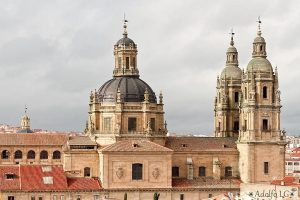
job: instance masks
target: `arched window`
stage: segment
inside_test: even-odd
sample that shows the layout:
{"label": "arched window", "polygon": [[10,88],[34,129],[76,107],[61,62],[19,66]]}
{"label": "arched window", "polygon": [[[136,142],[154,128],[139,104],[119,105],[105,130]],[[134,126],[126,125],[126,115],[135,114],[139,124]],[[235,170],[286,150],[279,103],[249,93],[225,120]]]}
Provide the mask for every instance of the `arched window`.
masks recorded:
{"label": "arched window", "polygon": [[91,175],[90,171],[91,171],[89,167],[85,167],[84,170],[84,177],[90,177]]}
{"label": "arched window", "polygon": [[40,152],[40,159],[48,159],[48,152],[44,150]]}
{"label": "arched window", "polygon": [[231,177],[232,175],[232,167],[228,166],[226,166],[225,169],[225,177]]}
{"label": "arched window", "polygon": [[8,150],[3,150],[1,156],[2,159],[9,159],[10,153]]}
{"label": "arched window", "polygon": [[263,88],[263,98],[267,98],[267,87],[265,85]]}
{"label": "arched window", "polygon": [[132,180],[142,180],[143,174],[142,176],[143,172],[143,164],[139,163],[134,163],[136,164],[132,164]]}
{"label": "arched window", "polygon": [[29,150],[31,151],[28,151],[27,155],[27,159],[35,159],[35,152],[33,150]]}
{"label": "arched window", "polygon": [[57,150],[53,152],[53,157],[51,158],[56,159],[61,159],[61,152]]}
{"label": "arched window", "polygon": [[14,159],[22,159],[22,151],[18,150],[14,153]]}
{"label": "arched window", "polygon": [[206,175],[206,167],[202,166],[200,167],[199,168],[199,176],[201,177],[205,177]]}

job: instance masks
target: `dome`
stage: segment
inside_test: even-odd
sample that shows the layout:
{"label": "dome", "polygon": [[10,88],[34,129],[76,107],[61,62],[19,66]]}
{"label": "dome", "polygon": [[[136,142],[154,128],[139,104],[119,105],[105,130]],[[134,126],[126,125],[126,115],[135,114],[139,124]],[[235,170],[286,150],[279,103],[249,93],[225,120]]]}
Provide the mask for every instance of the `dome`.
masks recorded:
{"label": "dome", "polygon": [[267,72],[271,72],[273,71],[271,63],[266,58],[260,57],[256,57],[254,58],[248,63],[247,67],[247,71],[252,71],[253,68],[253,71]]}
{"label": "dome", "polygon": [[265,39],[263,37],[259,36],[254,39],[254,43],[265,43]]}
{"label": "dome", "polygon": [[124,37],[117,41],[116,45],[115,43],[116,46],[120,45],[131,46],[129,45],[135,46],[136,45],[133,40],[127,37]]}
{"label": "dome", "polygon": [[227,50],[227,53],[236,53],[237,51],[237,50],[234,46],[230,46]]}
{"label": "dome", "polygon": [[144,100],[144,94],[146,90],[148,91],[149,95],[149,102],[152,103],[156,103],[156,96],[155,94],[149,85],[142,80],[137,77],[124,76],[122,77],[115,77],[112,79],[103,84],[98,91],[98,98],[99,102],[116,102],[116,98],[117,94],[119,88],[121,96],[121,101],[124,102],[143,102]]}
{"label": "dome", "polygon": [[226,79],[241,79],[242,75],[242,72],[240,68],[236,66],[235,66],[230,65],[226,66],[223,70],[221,74],[221,78],[224,79],[226,75]]}

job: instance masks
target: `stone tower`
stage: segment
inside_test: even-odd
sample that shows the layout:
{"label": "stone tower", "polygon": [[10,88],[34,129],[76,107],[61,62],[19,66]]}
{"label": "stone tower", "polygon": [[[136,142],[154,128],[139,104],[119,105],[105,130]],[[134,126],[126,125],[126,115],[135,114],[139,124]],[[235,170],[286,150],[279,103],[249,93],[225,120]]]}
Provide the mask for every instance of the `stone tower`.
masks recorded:
{"label": "stone tower", "polygon": [[233,38],[234,34],[232,31],[230,45],[228,49],[226,54],[227,56],[226,60],[226,64],[222,72],[220,77],[217,78],[217,82],[215,102],[215,109],[214,107],[215,115],[215,137],[233,137],[237,138],[239,131],[239,109],[241,86],[241,80],[242,72],[238,65],[238,51],[234,46],[234,42]]}
{"label": "stone tower", "polygon": [[266,45],[265,39],[262,36],[261,28],[260,27],[261,21],[259,20],[257,36],[254,40],[253,45],[252,59],[249,63],[246,70],[242,76],[242,96],[240,108],[240,132],[237,144],[238,149],[240,153],[239,168],[242,181],[246,183],[261,182],[268,182],[275,178],[283,178],[285,171],[285,138],[280,129],[280,111],[281,107],[280,100],[280,94],[278,82],[278,76],[277,69],[273,70],[271,63],[267,60]]}
{"label": "stone tower", "polygon": [[89,117],[86,129],[86,133],[88,134],[101,145],[106,145],[111,144],[119,140],[139,138],[149,139],[150,140],[164,145],[166,133],[167,133],[164,123],[163,96],[160,92],[158,103],[155,94],[149,85],[139,78],[139,72],[137,62],[137,46],[133,40],[128,38],[127,27],[127,22],[125,19],[123,36],[114,46],[115,67],[113,71],[113,78],[102,85],[99,89],[91,92],[89,106]]}
{"label": "stone tower", "polygon": [[30,129],[30,119],[27,114],[27,107],[25,107],[25,113],[21,120],[21,129],[17,131],[19,132],[17,133],[30,133],[34,132]]}

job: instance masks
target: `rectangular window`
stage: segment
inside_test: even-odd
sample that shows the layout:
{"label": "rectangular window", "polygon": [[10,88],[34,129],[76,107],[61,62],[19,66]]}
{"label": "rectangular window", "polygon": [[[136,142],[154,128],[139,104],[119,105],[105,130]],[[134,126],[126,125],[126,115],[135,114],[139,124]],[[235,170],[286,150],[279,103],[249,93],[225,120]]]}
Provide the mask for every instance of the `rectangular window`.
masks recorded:
{"label": "rectangular window", "polygon": [[172,177],[179,177],[179,167],[174,166],[173,168],[172,166]]}
{"label": "rectangular window", "polygon": [[267,119],[263,119],[263,130],[268,130],[268,120]]}
{"label": "rectangular window", "polygon": [[246,86],[244,92],[245,94],[244,95],[245,97],[243,98],[247,99],[247,90]]}
{"label": "rectangular window", "polygon": [[184,200],[184,194],[180,194],[180,200]]}
{"label": "rectangular window", "polygon": [[100,196],[98,195],[94,195],[94,200],[99,200],[100,198]]}
{"label": "rectangular window", "polygon": [[104,120],[104,131],[111,131],[111,117],[105,117]]}
{"label": "rectangular window", "polygon": [[239,100],[239,92],[235,92],[234,95],[234,101],[236,104]]}
{"label": "rectangular window", "polygon": [[155,118],[151,118],[150,121],[150,126],[152,131],[155,131]]}
{"label": "rectangular window", "polygon": [[239,121],[234,121],[234,125],[233,129],[234,131],[238,131],[239,129]]}
{"label": "rectangular window", "polygon": [[131,117],[129,118],[128,119],[128,131],[136,131],[136,118]]}
{"label": "rectangular window", "polygon": [[126,69],[129,69],[129,57],[126,57]]}
{"label": "rectangular window", "polygon": [[292,162],[288,162],[288,165],[292,165]]}
{"label": "rectangular window", "polygon": [[296,166],[299,166],[299,162],[294,162],[295,167]]}
{"label": "rectangular window", "polygon": [[228,166],[226,167],[225,168],[225,177],[232,177],[232,167]]}
{"label": "rectangular window", "polygon": [[60,199],[62,200],[66,200],[65,199],[64,195],[61,195]]}
{"label": "rectangular window", "polygon": [[264,173],[267,174],[269,173],[269,162],[264,162]]}
{"label": "rectangular window", "polygon": [[53,200],[57,200],[57,195],[53,195]]}
{"label": "rectangular window", "polygon": [[31,200],[35,200],[35,196],[31,196]]}
{"label": "rectangular window", "polygon": [[244,120],[244,128],[246,132],[247,129],[247,120]]}
{"label": "rectangular window", "polygon": [[263,88],[263,98],[267,98],[267,87],[265,85]]}
{"label": "rectangular window", "polygon": [[199,168],[199,176],[201,177],[205,177],[206,175],[206,168],[202,166],[200,167]]}
{"label": "rectangular window", "polygon": [[210,194],[209,193],[208,198],[212,198],[212,194]]}
{"label": "rectangular window", "polygon": [[132,64],[133,68],[136,68],[136,58],[134,56],[132,59]]}
{"label": "rectangular window", "polygon": [[8,196],[8,200],[15,200],[15,197],[13,196]]}
{"label": "rectangular window", "polygon": [[143,174],[143,164],[139,163],[134,163],[136,164],[132,164],[132,180],[142,180]]}
{"label": "rectangular window", "polygon": [[122,64],[121,66],[122,62],[122,58],[120,57],[118,57],[118,68],[121,68]]}
{"label": "rectangular window", "polygon": [[81,200],[81,196],[79,195],[78,194],[76,200]]}
{"label": "rectangular window", "polygon": [[43,200],[43,197],[39,197],[38,200]]}

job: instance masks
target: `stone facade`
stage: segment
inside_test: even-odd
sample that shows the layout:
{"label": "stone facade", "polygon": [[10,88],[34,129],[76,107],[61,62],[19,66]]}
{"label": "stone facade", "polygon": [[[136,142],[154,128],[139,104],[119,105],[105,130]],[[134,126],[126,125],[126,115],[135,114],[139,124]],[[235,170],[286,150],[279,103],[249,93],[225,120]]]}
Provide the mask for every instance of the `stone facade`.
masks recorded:
{"label": "stone facade", "polygon": [[[233,33],[231,39],[230,45],[227,51],[226,65],[217,81],[216,94],[214,109],[215,113],[215,137],[175,137],[167,136],[167,129],[164,117],[163,94],[159,94],[158,99],[150,86],[139,78],[139,73],[137,61],[137,45],[128,37],[127,25],[125,21],[123,37],[114,46],[115,65],[113,72],[113,78],[105,83],[97,90],[91,92],[89,102],[89,114],[85,131],[85,136],[64,136],[58,139],[53,135],[30,133],[20,133],[14,136],[16,140],[12,140],[8,134],[3,134],[0,147],[2,155],[0,162],[1,166],[42,165],[61,165],[67,180],[71,179],[99,181],[99,187],[94,191],[85,190],[79,193],[68,191],[60,193],[56,191],[52,193],[42,191],[25,193],[17,190],[1,189],[5,195],[9,193],[15,194],[16,199],[29,199],[32,193],[45,199],[53,199],[53,195],[65,195],[66,199],[123,199],[126,193],[130,199],[152,199],[155,192],[161,193],[160,200],[204,199],[223,193],[233,192],[238,194],[240,183],[267,183],[272,181],[274,177],[283,178],[285,170],[285,137],[280,128],[280,95],[277,69],[273,70],[272,66],[266,58],[266,44],[264,39],[261,35],[260,24],[258,34],[253,43],[253,58],[249,63],[245,72],[238,67],[238,52],[234,46]],[[19,149],[24,153],[22,159],[16,160],[11,156]],[[24,155],[33,149],[36,153],[34,160],[28,160]],[[30,130],[27,114],[22,123],[26,131]],[[41,159],[40,155],[43,149],[49,154],[48,159]],[[60,159],[55,159],[51,156],[56,151],[60,151]],[[27,143],[23,141],[32,141]]]}

